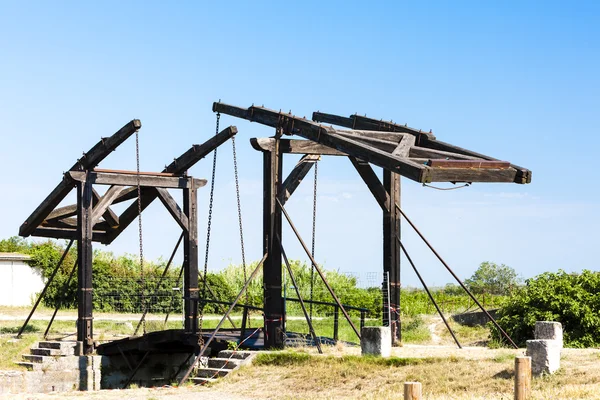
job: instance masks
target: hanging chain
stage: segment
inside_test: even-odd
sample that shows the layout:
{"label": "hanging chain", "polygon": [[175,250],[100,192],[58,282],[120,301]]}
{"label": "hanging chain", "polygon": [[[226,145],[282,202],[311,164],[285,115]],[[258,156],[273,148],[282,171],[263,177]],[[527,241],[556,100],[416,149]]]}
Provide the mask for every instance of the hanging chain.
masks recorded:
{"label": "hanging chain", "polygon": [[[240,236],[241,252],[242,259],[243,273],[244,285],[247,280],[247,270],[246,266],[245,253],[243,233],[243,229],[241,207],[238,172],[237,157],[236,151],[235,136],[232,136],[231,140],[232,140],[233,157],[235,182],[236,192],[237,206]],[[248,290],[246,290],[246,304],[249,305],[249,301],[250,299]]]}
{"label": "hanging chain", "polygon": [[[213,160],[211,180],[211,185],[209,201],[209,206],[207,226],[207,230],[205,254],[202,298],[205,299],[207,290],[207,276],[211,230],[213,207],[217,158],[217,151],[218,147],[215,147],[213,154]],[[204,312],[204,304],[203,302],[200,310],[199,327],[200,332],[202,332],[203,316]],[[216,123],[215,136],[219,133],[220,117],[220,113],[217,113],[216,118]],[[201,334],[199,337],[199,346],[203,345],[203,338]]]}
{"label": "hanging chain", "polygon": [[[314,176],[313,199],[312,239],[311,254],[313,260],[315,254],[316,232],[316,219],[317,197],[317,188],[318,166],[318,161],[316,161],[314,167]],[[310,299],[311,301],[309,309],[310,309],[310,319],[312,322],[313,312],[313,306],[314,280],[314,264],[311,263],[310,288]]]}
{"label": "hanging chain", "polygon": [[[142,215],[141,195],[140,172],[140,162],[139,139],[139,131],[136,131],[135,139],[136,139],[135,145],[136,147],[136,161],[137,183],[137,191],[138,199],[137,197],[138,213],[139,241],[140,270],[141,272],[141,282],[142,290],[141,297],[142,309],[146,311],[145,284],[144,269],[143,246],[142,223]],[[146,322],[145,317],[142,322],[143,324],[143,332],[145,336],[146,332]]]}

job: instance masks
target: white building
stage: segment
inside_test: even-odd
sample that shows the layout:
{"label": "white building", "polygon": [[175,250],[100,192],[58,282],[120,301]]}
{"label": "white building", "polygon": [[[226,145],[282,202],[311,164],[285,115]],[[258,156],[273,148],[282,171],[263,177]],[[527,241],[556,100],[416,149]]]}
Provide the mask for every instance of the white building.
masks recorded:
{"label": "white building", "polygon": [[39,272],[29,266],[26,261],[30,259],[29,256],[17,253],[0,253],[0,305],[5,306],[30,306],[35,300],[35,296],[44,288],[44,282]]}

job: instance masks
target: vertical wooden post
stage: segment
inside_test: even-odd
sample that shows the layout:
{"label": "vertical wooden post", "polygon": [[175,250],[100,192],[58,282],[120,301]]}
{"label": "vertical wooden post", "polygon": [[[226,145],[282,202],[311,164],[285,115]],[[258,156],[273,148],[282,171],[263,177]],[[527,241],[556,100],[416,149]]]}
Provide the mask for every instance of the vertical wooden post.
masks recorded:
{"label": "vertical wooden post", "polygon": [[[392,334],[392,343],[394,344],[401,340],[401,324],[399,312],[400,302],[400,249],[398,243],[400,236],[400,215],[394,204],[400,205],[400,175],[384,170],[383,173],[383,184],[388,194],[390,200],[389,211],[383,213],[383,266],[384,273],[389,271],[389,278],[390,294],[389,303],[392,308],[391,313],[391,320],[389,324]],[[387,318],[384,312],[384,326]]]}
{"label": "vertical wooden post", "polygon": [[405,382],[404,385],[404,400],[421,400],[422,396],[422,384],[419,382]]}
{"label": "vertical wooden post", "polygon": [[515,359],[515,372],[514,395],[514,400],[526,400],[530,398],[531,392],[531,379],[532,375],[531,366],[531,357],[525,356],[517,356]]}
{"label": "vertical wooden post", "polygon": [[279,150],[279,140],[275,140],[274,151],[263,152],[263,235],[264,251],[267,255],[263,268],[264,317],[265,343],[265,348],[283,348],[283,321],[285,317],[282,294],[282,253],[280,244],[276,237],[282,238],[282,216],[281,211],[276,202],[281,187],[282,155]]}
{"label": "vertical wooden post", "polygon": [[339,338],[339,309],[337,305],[334,308],[334,318],[333,337],[335,342],[337,342]]}
{"label": "vertical wooden post", "polygon": [[183,189],[183,210],[188,219],[188,225],[187,229],[184,233],[184,311],[185,316],[184,327],[186,332],[196,333],[198,329],[198,301],[199,297],[198,278],[198,255],[197,222],[197,191],[193,183],[193,179],[190,179],[190,188]]}
{"label": "vertical wooden post", "polygon": [[81,343],[81,350],[84,355],[92,353],[94,349],[93,342],[93,314],[92,291],[92,268],[93,258],[92,237],[93,233],[92,228],[92,200],[93,196],[92,183],[87,181],[77,183],[77,232],[78,262],[78,310],[77,333],[77,341]]}
{"label": "vertical wooden post", "polygon": [[362,329],[365,325],[366,312],[365,311],[361,311],[360,314],[360,328],[362,332]]}

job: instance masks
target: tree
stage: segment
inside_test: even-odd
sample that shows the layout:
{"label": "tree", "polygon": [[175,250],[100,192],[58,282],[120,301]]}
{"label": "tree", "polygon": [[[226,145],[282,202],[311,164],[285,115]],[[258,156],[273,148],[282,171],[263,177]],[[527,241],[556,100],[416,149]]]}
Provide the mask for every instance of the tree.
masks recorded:
{"label": "tree", "polygon": [[492,262],[483,262],[471,277],[465,280],[465,284],[473,293],[478,294],[508,295],[513,290],[518,287],[521,282],[514,269],[503,264],[499,265]]}

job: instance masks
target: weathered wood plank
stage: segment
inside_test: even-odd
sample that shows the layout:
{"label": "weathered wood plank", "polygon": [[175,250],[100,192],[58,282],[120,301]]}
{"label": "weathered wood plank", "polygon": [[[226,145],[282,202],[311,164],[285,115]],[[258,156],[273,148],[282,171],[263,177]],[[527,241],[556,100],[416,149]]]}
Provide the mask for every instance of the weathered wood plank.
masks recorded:
{"label": "weathered wood plank", "polygon": [[414,146],[410,148],[409,155],[410,158],[440,159],[461,160],[482,160],[482,158],[444,151],[421,147],[419,146]]}
{"label": "weathered wood plank", "polygon": [[[311,140],[280,139],[280,150],[282,153],[293,154],[318,155],[346,156],[348,155],[333,148],[319,144]],[[264,152],[269,151],[273,151],[275,142],[275,138],[251,138],[250,141],[252,147],[256,150]]]}
{"label": "weathered wood plank", "polygon": [[404,136],[400,142],[394,150],[393,149],[392,155],[394,155],[400,157],[408,157],[411,147],[414,146],[415,142],[415,136],[405,135]]}
{"label": "weathered wood plank", "polygon": [[354,157],[349,156],[348,158],[363,180],[384,212],[389,212],[390,206],[390,202],[388,193],[381,182],[377,175],[368,163],[359,160]]}
{"label": "weathered wood plank", "polygon": [[337,133],[360,139],[364,138],[367,139],[377,139],[389,142],[392,142],[393,145],[397,145],[405,134],[402,133],[392,132],[368,131],[364,130],[336,130]]}
{"label": "weathered wood plank", "polygon": [[434,159],[428,161],[427,165],[433,168],[464,168],[487,169],[505,169],[510,167],[510,162],[500,161],[476,160],[448,160]]}
{"label": "weathered wood plank", "polygon": [[[488,156],[466,149],[437,140],[426,140],[420,142],[420,146],[434,149],[444,151],[470,156],[492,161],[499,161],[501,160]],[[514,182],[516,183],[523,184],[530,183],[531,181],[532,172],[525,168],[512,164],[510,166],[516,170]]]}
{"label": "weathered wood plank", "polygon": [[490,183],[495,182],[515,182],[517,172],[514,168],[498,169],[467,169],[435,168],[430,168],[430,182],[486,182]]}
{"label": "weathered wood plank", "polygon": [[[71,218],[66,218],[58,220],[46,220],[42,222],[41,227],[58,228],[68,229],[72,229],[77,227],[77,218],[69,217]],[[99,221],[94,227],[94,231],[101,231],[105,232],[110,230],[114,228],[105,221]]]}
{"label": "weathered wood plank", "polygon": [[156,188],[156,192],[160,201],[161,201],[171,215],[183,230],[186,231],[188,230],[189,224],[188,218],[183,211],[176,202],[166,189],[162,188]]}
{"label": "weathered wood plank", "polygon": [[397,146],[400,140],[400,136],[394,141],[373,137],[354,135],[350,133],[341,131],[336,131],[336,134],[355,140],[359,142],[363,142],[371,146],[379,149],[389,153],[392,153]]}
{"label": "weathered wood plank", "polygon": [[319,160],[320,156],[316,155],[304,155],[298,163],[290,173],[283,183],[281,193],[280,191],[279,195],[280,200],[284,205],[287,201],[295,191],[315,163]]}
{"label": "weathered wood plank", "polygon": [[[134,175],[115,173],[89,172],[86,179],[86,173],[78,171],[70,171],[69,173],[74,180],[82,182],[87,180],[93,184],[128,186],[137,186],[139,180],[140,186],[151,187],[174,188],[190,188],[192,184],[191,179],[194,178],[142,175],[138,176]],[[207,181],[203,179],[194,179],[194,183],[195,187],[201,187],[205,185]]]}
{"label": "weathered wood plank", "polygon": [[[119,226],[107,234],[107,243],[111,243],[117,237],[134,221],[138,214],[138,205],[136,200],[128,206],[128,207],[119,217]],[[157,196],[156,188],[150,187],[140,187],[141,195],[141,208],[142,212],[148,207]]]}

